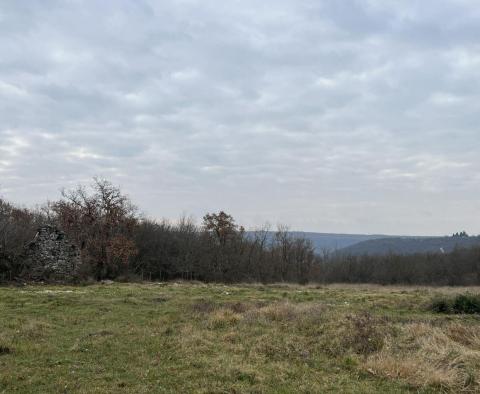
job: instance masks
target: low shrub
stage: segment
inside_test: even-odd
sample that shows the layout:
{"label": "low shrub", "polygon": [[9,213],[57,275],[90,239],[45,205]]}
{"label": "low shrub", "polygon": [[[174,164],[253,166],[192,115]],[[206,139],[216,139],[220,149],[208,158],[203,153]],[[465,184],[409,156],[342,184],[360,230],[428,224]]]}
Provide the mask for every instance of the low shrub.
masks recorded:
{"label": "low shrub", "polygon": [[428,309],[436,313],[445,313],[468,314],[480,314],[480,295],[466,294],[461,294],[449,299],[445,297],[435,298],[430,305]]}
{"label": "low shrub", "polygon": [[452,301],[444,297],[440,297],[442,298],[435,298],[431,303],[429,307],[430,310],[436,313],[451,313],[452,311]]}
{"label": "low shrub", "polygon": [[456,296],[453,302],[452,308],[455,313],[474,314],[480,313],[480,295],[465,294]]}

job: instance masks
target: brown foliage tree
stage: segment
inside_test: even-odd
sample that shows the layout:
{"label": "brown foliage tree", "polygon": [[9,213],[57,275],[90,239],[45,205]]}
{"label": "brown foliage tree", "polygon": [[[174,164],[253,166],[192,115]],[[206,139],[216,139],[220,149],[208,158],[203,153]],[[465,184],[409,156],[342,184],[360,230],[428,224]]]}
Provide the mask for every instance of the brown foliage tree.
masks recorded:
{"label": "brown foliage tree", "polygon": [[72,190],[62,192],[63,199],[51,204],[51,208],[56,215],[56,220],[68,235],[80,248],[84,265],[97,279],[101,279],[115,276],[136,252],[136,248],[133,240],[133,232],[137,222],[137,209],[122,192],[108,181],[95,178],[91,186],[92,192],[88,192],[86,188],[80,186]]}
{"label": "brown foliage tree", "polygon": [[226,246],[227,241],[236,235],[239,231],[244,232],[243,227],[238,227],[235,222],[232,216],[228,214],[221,210],[218,214],[214,213],[206,214],[203,218],[203,228],[208,232],[213,234],[219,245]]}

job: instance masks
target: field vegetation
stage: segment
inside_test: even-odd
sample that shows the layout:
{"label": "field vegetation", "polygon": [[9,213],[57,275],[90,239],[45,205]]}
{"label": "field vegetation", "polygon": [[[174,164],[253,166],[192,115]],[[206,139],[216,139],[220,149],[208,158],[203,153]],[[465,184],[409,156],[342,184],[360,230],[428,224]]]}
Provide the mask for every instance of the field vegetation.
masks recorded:
{"label": "field vegetation", "polygon": [[480,288],[445,288],[389,287],[366,285],[228,285],[179,282],[143,284],[98,284],[87,286],[54,286],[0,287],[0,393],[317,393],[321,392],[364,393],[381,393],[480,392],[480,319],[478,314],[456,313],[452,310],[438,312],[434,307],[439,299],[454,300],[460,295],[480,293]]}

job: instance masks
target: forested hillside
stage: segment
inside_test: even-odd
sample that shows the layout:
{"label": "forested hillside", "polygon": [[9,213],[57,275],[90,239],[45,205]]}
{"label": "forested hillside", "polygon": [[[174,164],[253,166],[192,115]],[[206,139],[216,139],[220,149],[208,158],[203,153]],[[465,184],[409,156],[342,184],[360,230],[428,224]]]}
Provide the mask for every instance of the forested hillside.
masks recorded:
{"label": "forested hillside", "polygon": [[392,237],[368,240],[351,245],[342,249],[345,254],[358,255],[366,254],[373,255],[399,254],[432,253],[448,253],[457,248],[470,248],[480,246],[480,237],[476,236],[452,236],[450,237]]}
{"label": "forested hillside", "polygon": [[[387,238],[387,235],[352,234],[346,234],[324,233],[308,232],[292,231],[288,233],[295,238],[305,238],[311,241],[317,253],[321,253],[326,250],[331,251],[340,250],[365,241]],[[269,235],[274,238],[274,231]]]}

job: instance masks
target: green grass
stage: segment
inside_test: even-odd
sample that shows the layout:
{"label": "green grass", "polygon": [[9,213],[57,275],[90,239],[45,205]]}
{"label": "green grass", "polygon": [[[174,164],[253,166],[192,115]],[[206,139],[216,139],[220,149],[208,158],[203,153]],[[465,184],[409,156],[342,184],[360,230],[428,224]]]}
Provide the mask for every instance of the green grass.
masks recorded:
{"label": "green grass", "polygon": [[439,315],[428,311],[428,306],[435,297],[451,295],[465,290],[363,286],[325,286],[257,285],[231,286],[178,283],[97,285],[81,287],[53,286],[0,287],[0,393],[328,393],[479,392],[480,348],[480,319],[476,316]]}

